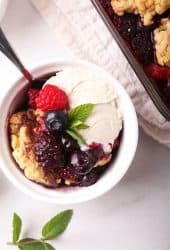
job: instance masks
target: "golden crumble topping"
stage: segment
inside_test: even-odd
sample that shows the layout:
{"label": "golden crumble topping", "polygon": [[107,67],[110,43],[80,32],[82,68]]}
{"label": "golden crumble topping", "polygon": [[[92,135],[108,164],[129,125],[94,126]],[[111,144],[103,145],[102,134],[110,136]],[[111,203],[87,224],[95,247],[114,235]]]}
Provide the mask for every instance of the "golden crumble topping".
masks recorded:
{"label": "golden crumble topping", "polygon": [[161,20],[161,24],[154,32],[155,47],[156,51],[156,55],[158,63],[163,66],[167,66],[170,67],[170,19],[166,18],[165,18]]}
{"label": "golden crumble topping", "polygon": [[170,0],[111,0],[111,4],[113,9],[117,15],[122,15],[126,12],[130,13],[139,14],[141,17],[144,23],[144,25],[148,25],[152,24],[153,20],[153,18],[156,14],[160,14],[159,15],[163,13],[170,8]]}
{"label": "golden crumble topping", "polygon": [[12,150],[13,150],[12,154],[19,166],[24,172],[25,176],[29,179],[38,183],[40,183],[49,186],[52,184],[49,180],[49,176],[48,176],[44,173],[43,168],[39,166],[38,162],[35,160],[35,156],[33,150],[34,134],[34,130],[37,126],[37,121],[42,114],[42,111],[29,109],[29,110],[21,112],[18,112],[12,115],[9,122],[10,135]]}

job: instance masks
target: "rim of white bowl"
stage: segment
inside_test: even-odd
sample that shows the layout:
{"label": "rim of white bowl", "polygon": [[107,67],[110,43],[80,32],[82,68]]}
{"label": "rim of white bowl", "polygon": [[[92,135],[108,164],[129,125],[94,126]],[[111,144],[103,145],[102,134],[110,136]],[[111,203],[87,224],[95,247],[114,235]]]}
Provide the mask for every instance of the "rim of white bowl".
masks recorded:
{"label": "rim of white bowl", "polygon": [[[120,98],[120,104],[122,108],[124,123],[123,143],[120,147],[116,160],[113,164],[109,169],[111,169],[110,173],[107,173],[107,178],[102,177],[97,183],[89,187],[82,188],[68,188],[66,192],[64,189],[64,194],[56,190],[50,189],[45,188],[39,185],[29,181],[16,167],[16,164],[11,160],[11,164],[17,169],[18,173],[14,176],[10,171],[10,169],[5,166],[5,156],[12,158],[10,153],[6,142],[5,148],[4,155],[0,153],[0,167],[7,178],[18,188],[26,194],[37,200],[55,204],[60,204],[64,205],[79,203],[91,200],[96,198],[102,195],[107,192],[111,189],[120,181],[127,171],[131,164],[135,154],[138,142],[138,123],[136,113],[132,102],[125,89],[108,73],[95,64],[83,60],[67,59],[59,59],[49,63],[49,62],[38,64],[30,70],[36,76],[42,75],[40,72],[47,68],[46,72],[49,72],[49,67],[53,67],[57,70],[59,67],[72,66],[84,66],[89,68],[93,71],[103,75],[114,83],[114,86]],[[17,87],[22,81],[24,84],[24,78],[20,78],[11,86],[2,100],[0,106],[0,110],[1,118],[3,117],[7,119],[7,114],[4,114],[2,108],[10,94],[15,88],[15,91]],[[5,129],[5,122],[2,118],[3,124],[4,125],[0,125],[0,134],[4,133],[3,129]],[[117,174],[118,175],[114,175],[115,165],[119,170]],[[18,179],[16,175],[19,175],[19,173],[22,174],[22,181]],[[11,99],[7,106],[11,106],[10,105],[12,101]],[[70,191],[74,189],[74,193]],[[125,155],[125,158],[120,158]],[[126,106],[126,113],[125,110],[125,104]]]}

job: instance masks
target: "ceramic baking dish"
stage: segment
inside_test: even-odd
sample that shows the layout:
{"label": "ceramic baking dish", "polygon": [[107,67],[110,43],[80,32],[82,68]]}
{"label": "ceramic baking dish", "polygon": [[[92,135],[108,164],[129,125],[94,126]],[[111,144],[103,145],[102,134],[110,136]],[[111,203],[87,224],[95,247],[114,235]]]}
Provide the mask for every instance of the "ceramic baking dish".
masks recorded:
{"label": "ceramic baking dish", "polygon": [[108,14],[99,1],[100,0],[91,0],[91,1],[100,15],[108,29],[120,48],[130,64],[135,72],[140,81],[149,95],[155,105],[162,115],[169,121],[170,121],[170,110],[162,98],[158,88],[157,88],[152,80],[147,77],[143,69],[140,64],[133,55],[126,43],[117,30]]}

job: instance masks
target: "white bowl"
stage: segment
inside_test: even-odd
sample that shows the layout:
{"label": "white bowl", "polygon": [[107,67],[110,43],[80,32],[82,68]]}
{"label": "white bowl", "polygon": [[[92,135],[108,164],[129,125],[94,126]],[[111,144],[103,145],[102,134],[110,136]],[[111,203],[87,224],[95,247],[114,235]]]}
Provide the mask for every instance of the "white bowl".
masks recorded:
{"label": "white bowl", "polygon": [[8,0],[0,0],[0,22],[2,20],[5,14],[7,8],[8,2]]}
{"label": "white bowl", "polygon": [[99,75],[102,75],[110,81],[111,81],[120,98],[120,103],[123,114],[124,128],[123,136],[117,157],[111,166],[99,180],[96,184],[88,187],[74,187],[57,189],[55,190],[46,188],[30,181],[25,177],[21,171],[19,171],[11,155],[8,137],[8,121],[9,117],[15,110],[15,109],[20,103],[27,90],[28,82],[23,78],[22,78],[15,82],[3,99],[0,105],[0,115],[1,119],[0,128],[1,148],[0,153],[0,166],[5,175],[8,177],[11,182],[21,190],[32,197],[47,202],[59,204],[69,204],[87,201],[95,198],[103,194],[115,186],[125,174],[129,167],[134,157],[138,140],[138,125],[135,110],[131,101],[128,95],[124,89],[119,83],[119,82],[103,70],[94,64],[78,60],[74,61],[68,60],[58,60],[58,61],[44,65],[38,66],[31,71],[36,78],[44,74],[62,69],[69,66],[81,66],[88,67]]}

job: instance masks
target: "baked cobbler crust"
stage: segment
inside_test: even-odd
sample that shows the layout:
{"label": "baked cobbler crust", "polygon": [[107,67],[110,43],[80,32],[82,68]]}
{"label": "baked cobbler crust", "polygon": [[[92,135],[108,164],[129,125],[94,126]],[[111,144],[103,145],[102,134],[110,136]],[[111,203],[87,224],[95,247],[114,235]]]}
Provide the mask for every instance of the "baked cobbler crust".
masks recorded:
{"label": "baked cobbler crust", "polygon": [[170,0],[111,0],[111,4],[114,11],[117,15],[123,15],[125,12],[130,13],[139,14],[141,17],[143,21],[144,25],[149,25],[153,23],[153,18],[156,14],[160,14],[159,15],[163,13],[170,8]]}
{"label": "baked cobbler crust", "polygon": [[[18,112],[12,115],[9,122],[10,124],[9,128],[10,130],[11,142],[12,150],[13,150],[12,154],[18,165],[24,172],[25,176],[29,179],[38,183],[45,184],[43,185],[51,186],[51,181],[50,176],[47,176],[44,171],[42,167],[41,168],[35,158],[34,151],[33,153],[34,133],[34,129],[36,129],[37,125],[37,121],[42,115],[42,111],[29,109],[28,111]],[[60,180],[55,180],[57,185],[57,181],[59,182]]]}
{"label": "baked cobbler crust", "polygon": [[156,53],[157,60],[159,64],[163,66],[167,66],[170,67],[170,19],[166,18],[165,18],[161,20],[161,24],[154,32],[154,37]]}

